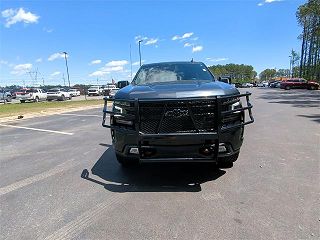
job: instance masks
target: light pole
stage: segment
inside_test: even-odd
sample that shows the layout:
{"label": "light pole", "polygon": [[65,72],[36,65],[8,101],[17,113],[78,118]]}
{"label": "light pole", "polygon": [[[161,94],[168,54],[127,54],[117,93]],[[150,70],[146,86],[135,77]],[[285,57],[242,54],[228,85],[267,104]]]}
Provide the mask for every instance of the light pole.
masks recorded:
{"label": "light pole", "polygon": [[70,89],[70,81],[68,67],[67,58],[67,54],[69,53],[65,52],[61,52],[64,54],[66,67],[67,71],[68,83]]}
{"label": "light pole", "polygon": [[139,53],[140,63],[140,67],[141,65],[141,49],[140,45],[143,40],[140,40],[138,41],[139,45]]}
{"label": "light pole", "polygon": [[291,74],[292,62],[292,55],[289,56],[290,62],[289,74],[289,78],[291,78]]}

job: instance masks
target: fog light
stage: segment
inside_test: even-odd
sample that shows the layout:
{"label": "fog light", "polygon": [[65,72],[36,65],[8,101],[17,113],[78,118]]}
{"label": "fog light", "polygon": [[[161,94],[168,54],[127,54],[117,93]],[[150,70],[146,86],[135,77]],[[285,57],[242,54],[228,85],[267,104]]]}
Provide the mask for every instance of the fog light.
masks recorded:
{"label": "fog light", "polygon": [[129,153],[132,154],[139,154],[139,149],[137,148],[130,148]]}
{"label": "fog light", "polygon": [[129,125],[133,125],[133,123],[134,122],[125,120],[119,119],[115,119],[116,123],[120,124]]}
{"label": "fog light", "polygon": [[219,152],[227,152],[226,146],[223,144],[219,144]]}

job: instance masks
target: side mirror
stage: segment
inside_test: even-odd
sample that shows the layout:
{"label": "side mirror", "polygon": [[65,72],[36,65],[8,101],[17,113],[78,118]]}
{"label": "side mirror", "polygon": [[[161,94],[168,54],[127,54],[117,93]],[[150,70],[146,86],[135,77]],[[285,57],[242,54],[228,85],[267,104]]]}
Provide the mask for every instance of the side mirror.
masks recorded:
{"label": "side mirror", "polygon": [[230,84],[231,84],[231,80],[230,80],[227,78],[222,78],[220,76],[218,80],[225,83]]}

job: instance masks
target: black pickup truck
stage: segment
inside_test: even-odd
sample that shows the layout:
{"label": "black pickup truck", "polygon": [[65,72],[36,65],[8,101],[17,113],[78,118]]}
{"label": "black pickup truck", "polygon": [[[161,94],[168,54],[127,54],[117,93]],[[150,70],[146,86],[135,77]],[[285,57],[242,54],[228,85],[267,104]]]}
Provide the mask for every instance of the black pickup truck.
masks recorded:
{"label": "black pickup truck", "polygon": [[[221,165],[230,165],[237,160],[243,140],[244,126],[254,121],[251,111],[252,106],[249,101],[249,93],[240,94],[236,88],[229,84],[217,81],[206,66],[200,62],[167,62],[143,65],[138,71],[131,84],[119,90],[113,99],[105,98],[104,112],[102,125],[111,129],[111,135],[117,159],[123,165],[129,165],[140,162],[212,162]],[[245,107],[242,105],[241,98],[244,98]],[[245,115],[250,116],[247,122],[245,119]],[[247,109],[248,114],[244,114]]]}

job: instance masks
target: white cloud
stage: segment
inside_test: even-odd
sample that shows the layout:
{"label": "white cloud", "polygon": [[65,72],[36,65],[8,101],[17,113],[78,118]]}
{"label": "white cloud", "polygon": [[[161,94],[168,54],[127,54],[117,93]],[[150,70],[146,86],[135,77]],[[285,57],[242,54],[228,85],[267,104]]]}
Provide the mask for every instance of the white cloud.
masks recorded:
{"label": "white cloud", "polygon": [[175,40],[173,41],[177,40],[186,39],[191,37],[194,33],[193,32],[189,32],[182,35],[183,36],[176,35],[172,37],[172,40]]}
{"label": "white cloud", "polygon": [[109,67],[104,67],[99,70],[101,70],[105,72],[112,72],[123,71],[124,67],[123,69],[123,66],[113,66]]}
{"label": "white cloud", "polygon": [[[139,66],[140,65],[140,61],[138,61],[131,64],[134,66]],[[146,60],[142,60],[141,63],[143,64],[145,61]]]}
{"label": "white cloud", "polygon": [[128,62],[127,60],[118,60],[116,61],[112,61],[108,62],[105,66],[111,67],[118,66],[123,66],[129,63]]}
{"label": "white cloud", "polygon": [[24,64],[20,64],[13,67],[13,71],[10,72],[11,74],[16,75],[22,75],[24,74],[32,68],[32,64],[31,63],[28,63]]}
{"label": "white cloud", "polygon": [[203,46],[199,46],[201,45],[197,46],[193,46],[192,49],[193,54],[194,52],[198,52],[203,50]]}
{"label": "white cloud", "polygon": [[[59,58],[64,58],[64,53],[55,53],[51,55],[50,55],[48,59],[48,61],[52,61],[55,60]],[[67,56],[68,58],[68,55]]]}
{"label": "white cloud", "polygon": [[49,76],[56,76],[61,74],[61,72],[57,71],[55,72],[54,72]]}
{"label": "white cloud", "polygon": [[194,45],[192,44],[187,42],[187,43],[184,44],[184,47],[190,47]]}
{"label": "white cloud", "polygon": [[45,27],[44,26],[43,31],[44,31],[48,33],[54,32],[53,31],[53,29],[49,29]]}
{"label": "white cloud", "polygon": [[206,60],[213,62],[227,61],[229,59],[227,58],[206,58]]}
{"label": "white cloud", "polygon": [[4,60],[0,60],[0,65],[7,65],[8,63],[8,62]]}
{"label": "white cloud", "polygon": [[158,38],[154,39],[155,38],[151,38],[149,39],[148,39],[144,45],[152,45],[157,43],[158,42]]}
{"label": "white cloud", "polygon": [[37,60],[36,58],[36,62],[39,62],[37,63],[42,62],[42,58],[38,58]]}
{"label": "white cloud", "polygon": [[101,77],[109,73],[110,72],[101,71],[99,70],[94,72],[88,75],[91,77]]}
{"label": "white cloud", "polygon": [[135,35],[135,40],[137,44],[140,40],[144,41],[148,40],[148,37],[144,37],[140,35],[136,36]]}
{"label": "white cloud", "polygon": [[96,71],[88,75],[91,77],[101,77],[108,74],[112,72],[120,72],[124,71],[124,65],[128,64],[128,61],[126,60],[118,60],[114,61],[111,61],[104,65],[106,66],[102,67]]}
{"label": "white cloud", "polygon": [[99,59],[91,61],[89,65],[99,64],[103,61]]}
{"label": "white cloud", "polygon": [[[142,44],[147,45],[153,45],[157,43],[158,43],[159,39],[160,38],[151,38],[139,35],[135,37],[135,41],[138,45],[139,41],[142,41]],[[156,46],[157,48],[157,45]]]}
{"label": "white cloud", "polygon": [[33,23],[37,23],[40,17],[30,12],[27,12],[22,8],[17,9],[7,9],[1,12],[2,17],[5,18],[6,23],[5,24],[5,25],[8,29],[10,26],[19,22],[23,22],[26,24]]}
{"label": "white cloud", "polygon": [[284,0],[265,0],[262,2],[258,3],[258,6],[263,6],[264,4],[268,4],[276,2],[280,2]]}

